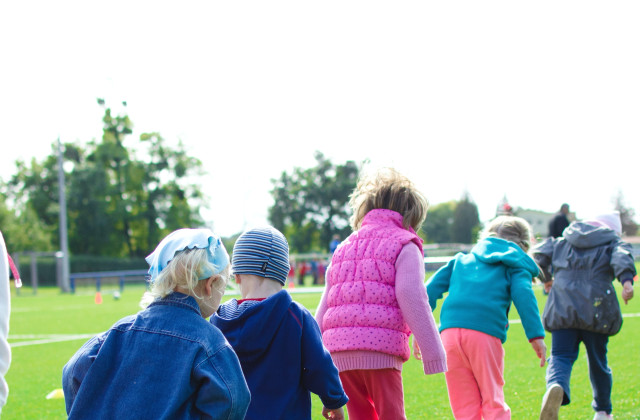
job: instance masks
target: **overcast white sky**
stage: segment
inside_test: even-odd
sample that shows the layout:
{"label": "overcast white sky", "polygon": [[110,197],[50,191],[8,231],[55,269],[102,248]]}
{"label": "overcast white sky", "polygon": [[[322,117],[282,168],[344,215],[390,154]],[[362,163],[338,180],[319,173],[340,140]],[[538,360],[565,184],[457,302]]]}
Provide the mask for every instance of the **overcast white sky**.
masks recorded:
{"label": "overcast white sky", "polygon": [[132,142],[143,132],[158,131],[173,145],[181,138],[190,153],[202,159],[209,174],[201,180],[204,192],[211,197],[211,210],[203,214],[221,235],[233,234],[250,225],[265,223],[272,179],[296,167],[312,167],[316,149],[337,163],[370,160],[374,166],[392,165],[413,179],[433,204],[460,198],[466,189],[479,207],[481,220],[489,220],[504,195],[513,206],[554,212],[566,201],[580,218],[610,208],[612,198],[621,190],[628,205],[640,213],[639,170],[640,142],[640,3],[636,1],[444,1],[250,1],[216,2],[121,1],[60,1],[0,2],[0,178],[8,180],[17,159],[44,158],[55,140],[86,142],[101,135],[101,111],[95,99],[102,96],[113,106],[125,99],[135,130]]}

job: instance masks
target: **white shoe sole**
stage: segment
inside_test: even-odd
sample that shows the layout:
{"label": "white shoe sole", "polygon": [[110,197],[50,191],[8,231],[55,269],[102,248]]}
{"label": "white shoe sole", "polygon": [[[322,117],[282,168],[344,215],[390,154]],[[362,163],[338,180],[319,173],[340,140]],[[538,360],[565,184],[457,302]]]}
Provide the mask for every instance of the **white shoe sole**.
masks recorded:
{"label": "white shoe sole", "polygon": [[561,406],[563,400],[564,394],[563,388],[558,384],[554,384],[547,390],[543,398],[542,407],[540,415],[540,420],[558,420],[559,410]]}

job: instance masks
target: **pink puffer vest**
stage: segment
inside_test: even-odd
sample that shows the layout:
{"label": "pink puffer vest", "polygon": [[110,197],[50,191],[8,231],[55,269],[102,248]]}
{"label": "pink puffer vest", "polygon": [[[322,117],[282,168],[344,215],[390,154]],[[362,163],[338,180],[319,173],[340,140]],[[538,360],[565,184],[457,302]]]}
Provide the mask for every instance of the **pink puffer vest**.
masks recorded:
{"label": "pink puffer vest", "polygon": [[399,357],[404,361],[408,360],[410,353],[408,342],[410,330],[403,318],[395,296],[395,262],[404,245],[413,240],[422,250],[422,241],[411,228],[405,230],[402,225],[402,216],[393,210],[375,209],[366,214],[360,229],[349,236],[338,248],[333,255],[328,279],[327,310],[323,319],[323,341],[330,352],[361,350],[380,352]]}

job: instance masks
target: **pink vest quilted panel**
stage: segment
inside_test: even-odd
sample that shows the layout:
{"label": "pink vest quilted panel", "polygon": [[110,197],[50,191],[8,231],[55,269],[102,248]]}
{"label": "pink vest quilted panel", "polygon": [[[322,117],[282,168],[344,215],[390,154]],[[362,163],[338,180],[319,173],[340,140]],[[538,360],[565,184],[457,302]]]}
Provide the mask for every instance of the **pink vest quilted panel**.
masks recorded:
{"label": "pink vest quilted panel", "polygon": [[377,209],[367,213],[359,230],[351,234],[338,248],[333,255],[328,279],[327,310],[323,319],[323,341],[330,352],[359,350],[376,351],[400,357],[404,360],[408,360],[410,353],[408,343],[409,329],[402,316],[395,295],[395,265],[397,257],[405,244],[413,240],[422,250],[422,241],[412,229],[407,230],[402,227],[402,217],[399,213],[389,210]]}

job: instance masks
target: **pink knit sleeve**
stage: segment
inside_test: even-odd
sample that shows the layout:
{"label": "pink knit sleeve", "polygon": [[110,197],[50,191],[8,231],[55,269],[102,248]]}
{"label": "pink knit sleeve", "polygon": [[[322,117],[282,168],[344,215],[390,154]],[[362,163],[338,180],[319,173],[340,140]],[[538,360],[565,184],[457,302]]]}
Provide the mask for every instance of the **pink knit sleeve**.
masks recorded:
{"label": "pink knit sleeve", "polygon": [[396,261],[396,283],[395,288],[396,296],[400,309],[420,348],[423,360],[423,366],[425,374],[441,373],[447,370],[445,351],[429,304],[424,281],[425,276],[423,256],[416,244],[408,243],[402,249]]}
{"label": "pink knit sleeve", "polygon": [[[316,321],[320,328],[321,332],[323,332],[322,320],[327,308],[326,301],[328,290],[328,284],[326,284],[324,289],[318,306],[316,310],[315,317]],[[330,271],[330,265],[326,271],[325,275],[325,279],[328,279],[329,269]]]}

